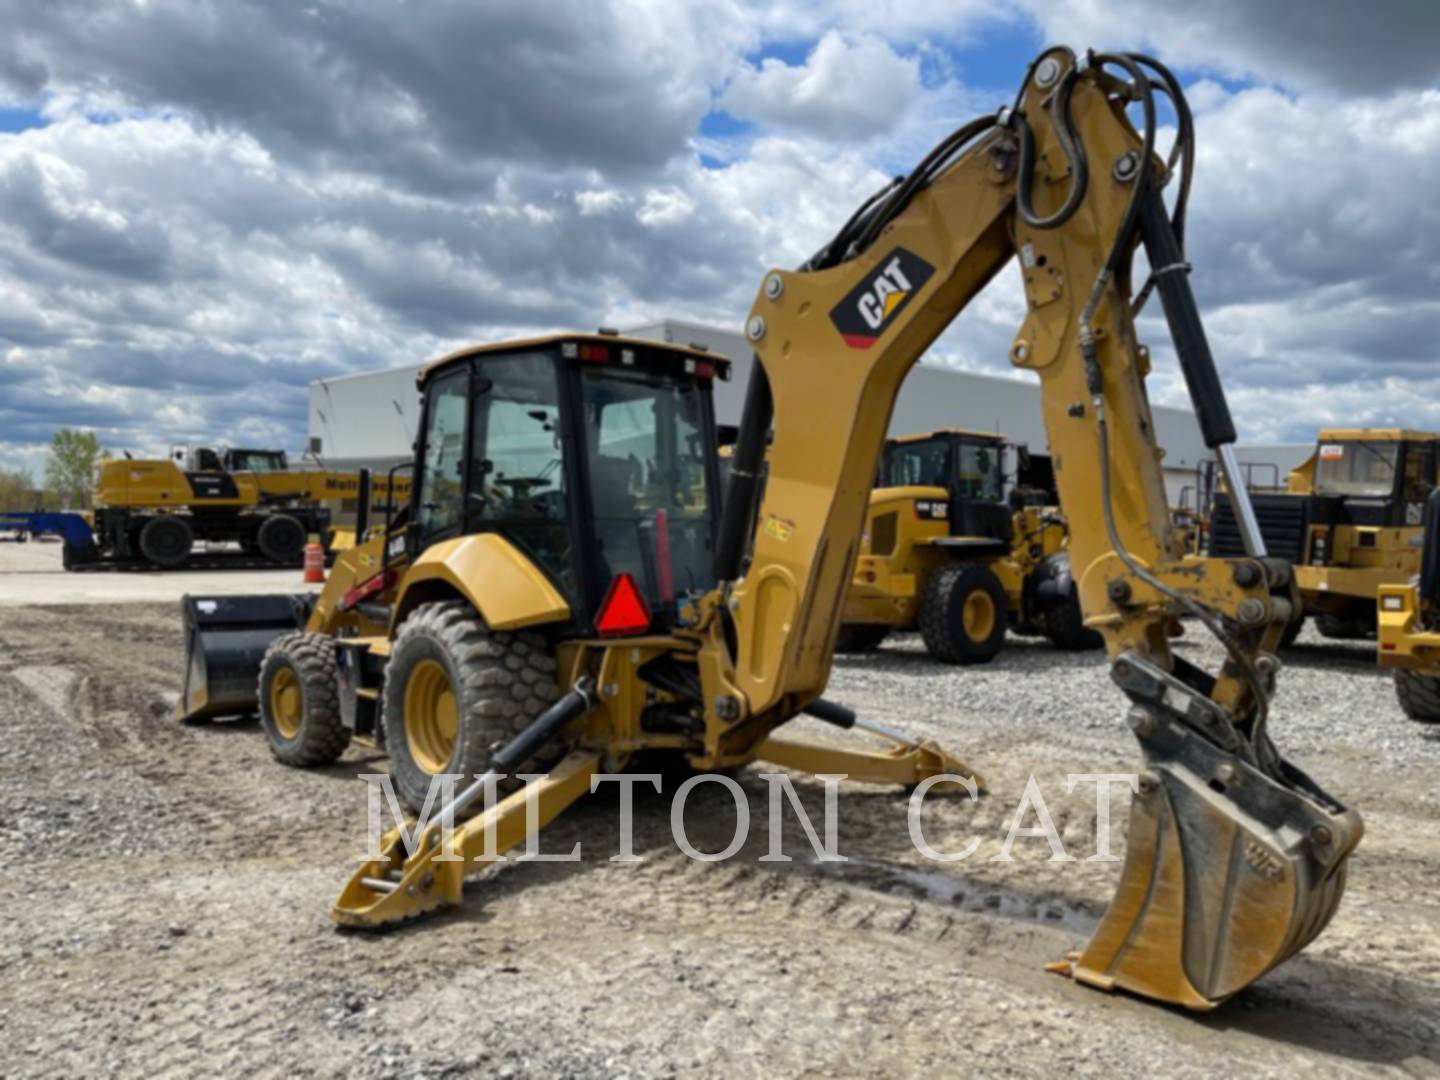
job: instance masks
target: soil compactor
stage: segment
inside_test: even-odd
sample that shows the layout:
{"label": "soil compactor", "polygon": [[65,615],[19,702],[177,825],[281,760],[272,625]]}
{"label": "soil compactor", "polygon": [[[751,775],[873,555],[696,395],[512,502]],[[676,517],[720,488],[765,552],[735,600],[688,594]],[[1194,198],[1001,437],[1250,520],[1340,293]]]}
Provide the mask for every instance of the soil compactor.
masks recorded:
{"label": "soil compactor", "polygon": [[870,496],[866,523],[835,649],[840,652],[865,652],[878,646],[892,630],[918,629],[930,656],[952,664],[986,664],[1002,651],[1008,631],[1047,636],[1058,648],[1099,650],[1104,644],[1099,633],[1085,627],[1065,548],[1067,526],[1058,508],[1029,505],[1013,507],[1005,499],[1005,460],[1022,449],[997,435],[950,429],[887,440],[877,484]]}
{"label": "soil compactor", "polygon": [[[698,769],[724,769],[759,760],[905,785],[938,771],[971,772],[944,752],[896,737],[888,754],[803,745],[776,732],[803,711],[849,726],[854,715],[822,698],[889,416],[905,373],[958,313],[1013,257],[1019,258],[1029,310],[1009,356],[1037,375],[1083,612],[1104,641],[1144,756],[1118,890],[1090,943],[1061,967],[1081,983],[1211,1009],[1305,946],[1335,913],[1362,821],[1281,756],[1266,726],[1278,666],[1272,654],[1296,601],[1288,563],[1270,557],[1241,493],[1247,554],[1226,560],[1185,554],[1172,530],[1144,382],[1151,358],[1135,336],[1131,258],[1142,243],[1206,440],[1235,477],[1234,430],[1189,286],[1182,242],[1194,129],[1178,82],[1156,60],[1049,49],[1030,66],[1014,107],[959,127],[910,174],[877,192],[803,268],[766,274],[745,328],[756,354],[721,513],[708,386],[720,363],[704,353],[600,336],[566,336],[459,351],[422,372],[423,413],[409,512],[342,557],[319,597],[288,601],[269,624],[246,600],[231,600],[226,631],[219,600],[192,600],[190,677],[182,710],[195,719],[218,710],[206,681],[270,634],[251,699],[288,761],[324,761],[361,729],[382,735],[398,790],[420,803],[420,780],[442,772],[477,777],[433,818],[387,835],[381,855],[356,869],[332,910],[343,926],[380,927],[461,902],[463,880],[525,837],[527,803],[541,827],[640,751],[670,751]],[[1190,614],[1223,641],[1228,661],[1212,674],[1172,652],[1166,630],[1177,614]],[[1179,138],[1167,162],[1156,153],[1156,94],[1175,102]],[[545,775],[466,820],[496,779],[525,767]],[[1179,175],[1173,215],[1160,194],[1173,172]]]}

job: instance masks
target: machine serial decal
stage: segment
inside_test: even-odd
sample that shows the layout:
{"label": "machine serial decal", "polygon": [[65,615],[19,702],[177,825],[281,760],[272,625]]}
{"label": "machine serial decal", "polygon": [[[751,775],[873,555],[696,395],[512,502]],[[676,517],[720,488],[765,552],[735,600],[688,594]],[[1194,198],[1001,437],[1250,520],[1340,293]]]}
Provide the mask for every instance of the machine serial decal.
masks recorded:
{"label": "machine serial decal", "polygon": [[918,256],[903,248],[896,248],[858,285],[831,310],[831,319],[847,345],[857,349],[869,349],[893,319],[909,302],[914,293],[921,289],[934,273],[934,268]]}

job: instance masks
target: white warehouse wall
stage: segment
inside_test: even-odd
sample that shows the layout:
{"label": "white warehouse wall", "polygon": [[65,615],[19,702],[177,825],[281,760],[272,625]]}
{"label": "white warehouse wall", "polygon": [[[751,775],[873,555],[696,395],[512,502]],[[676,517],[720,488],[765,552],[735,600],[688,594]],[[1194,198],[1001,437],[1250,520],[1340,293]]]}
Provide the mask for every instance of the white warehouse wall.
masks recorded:
{"label": "white warehouse wall", "polygon": [[[419,364],[314,382],[310,385],[309,436],[320,439],[321,458],[338,467],[382,467],[409,458],[419,420],[418,393],[414,382]],[[903,384],[890,425],[892,436],[951,426],[998,433],[1041,453],[1047,452],[1038,380],[1009,378],[921,365],[912,370]],[[717,422],[735,425],[739,420],[753,353],[740,332],[676,320],[664,320],[624,329],[623,334],[651,340],[702,346],[734,363],[731,380],[714,384]],[[1169,502],[1179,504],[1182,489],[1194,484],[1196,466],[1208,456],[1193,412],[1156,406],[1153,410],[1159,442],[1166,452],[1164,464]]]}

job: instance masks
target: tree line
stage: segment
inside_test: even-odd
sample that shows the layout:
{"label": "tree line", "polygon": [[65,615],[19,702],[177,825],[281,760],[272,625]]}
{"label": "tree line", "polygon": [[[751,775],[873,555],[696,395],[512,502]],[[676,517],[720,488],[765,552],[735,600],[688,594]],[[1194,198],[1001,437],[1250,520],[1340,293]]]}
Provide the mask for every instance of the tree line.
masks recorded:
{"label": "tree line", "polygon": [[0,511],[59,510],[81,510],[91,508],[96,466],[101,459],[109,455],[93,432],[68,429],[61,429],[54,434],[45,465],[43,484],[39,484],[28,470],[0,468]]}

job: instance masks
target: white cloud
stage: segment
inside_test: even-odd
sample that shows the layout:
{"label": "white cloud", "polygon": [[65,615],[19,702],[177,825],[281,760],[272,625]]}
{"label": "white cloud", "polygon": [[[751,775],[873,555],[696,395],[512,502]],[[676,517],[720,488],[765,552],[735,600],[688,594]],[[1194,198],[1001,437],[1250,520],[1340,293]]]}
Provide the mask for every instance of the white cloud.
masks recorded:
{"label": "white cloud", "polygon": [[[954,80],[968,65],[945,50],[1022,16],[997,2],[579,0],[478,5],[431,0],[397,23],[389,3],[204,5],[156,0],[143,9],[70,3],[27,5],[26,32],[0,41],[0,98],[57,118],[48,128],[0,136],[0,426],[0,462],[37,462],[57,425],[95,427],[107,445],[145,451],[202,438],[299,443],[308,379],[426,358],[463,341],[666,316],[739,325],[766,268],[803,263],[864,198],[961,122],[1001,103]],[[1117,28],[1172,60],[1281,82],[1287,90],[1193,86],[1201,151],[1188,238],[1195,286],[1246,437],[1297,438],[1318,418],[1427,424],[1440,419],[1430,344],[1440,305],[1439,216],[1427,197],[1440,181],[1440,93],[1413,77],[1429,48],[1397,43],[1393,67],[1332,58],[1323,41],[1278,35],[1269,5],[1147,5],[1145,20],[1118,19],[1136,0],[1035,5],[1037,23],[1077,43],[1113,44]],[[930,360],[1007,373],[1006,350],[1024,311],[1013,270],[980,297],[933,349]],[[1141,328],[1157,349],[1156,400],[1184,401],[1154,305]],[[701,118],[719,103],[755,126],[742,138],[700,137]],[[744,59],[775,42],[810,46],[802,65]],[[1378,40],[1425,36],[1422,15],[1373,28]]]}
{"label": "white cloud", "polygon": [[919,62],[914,58],[902,58],[883,41],[868,35],[848,40],[832,30],[821,38],[802,66],[791,66],[775,58],[764,59],[759,66],[743,65],[720,99],[720,106],[738,118],[834,140],[861,139],[890,130],[919,92]]}

